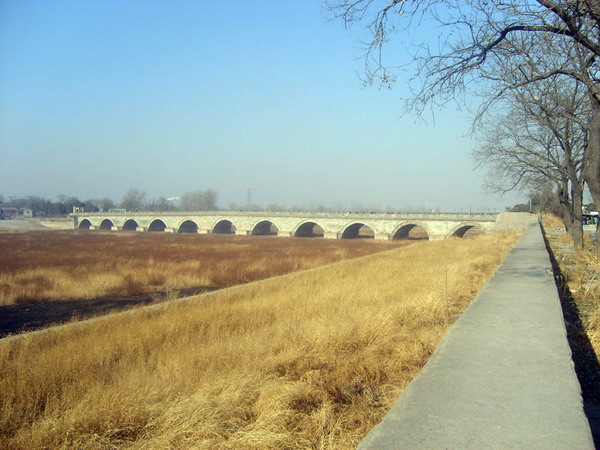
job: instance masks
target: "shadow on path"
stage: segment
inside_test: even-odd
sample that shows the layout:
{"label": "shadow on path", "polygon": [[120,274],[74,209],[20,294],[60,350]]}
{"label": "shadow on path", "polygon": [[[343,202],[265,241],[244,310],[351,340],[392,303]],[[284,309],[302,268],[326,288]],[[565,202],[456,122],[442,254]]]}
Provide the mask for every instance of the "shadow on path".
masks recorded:
{"label": "shadow on path", "polygon": [[576,373],[581,387],[585,413],[589,421],[596,448],[600,448],[600,364],[582,324],[579,309],[568,287],[567,283],[544,232],[543,234],[546,247],[548,251],[553,269],[555,280],[563,311],[568,340],[571,350]]}

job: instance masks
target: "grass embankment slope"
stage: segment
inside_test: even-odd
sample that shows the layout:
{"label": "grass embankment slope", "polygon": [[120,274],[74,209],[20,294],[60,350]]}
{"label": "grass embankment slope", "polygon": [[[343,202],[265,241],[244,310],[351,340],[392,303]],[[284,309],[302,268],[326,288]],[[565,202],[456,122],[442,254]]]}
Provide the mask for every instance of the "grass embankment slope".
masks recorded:
{"label": "grass embankment slope", "polygon": [[598,360],[600,356],[600,260],[588,234],[584,234],[584,249],[575,249],[571,236],[565,232],[562,222],[557,218],[550,215],[543,215],[543,223],[547,238],[562,276],[559,282],[569,341],[575,362],[575,366],[581,385],[584,402],[595,404],[598,411],[596,420],[600,425],[600,369],[598,365]]}
{"label": "grass embankment slope", "polygon": [[597,254],[589,250],[583,250],[570,255],[570,258],[562,267],[565,278],[571,294],[575,300],[579,310],[583,327],[596,354],[600,357],[600,259]]}
{"label": "grass embankment slope", "polygon": [[220,288],[271,277],[377,252],[401,244],[388,242],[366,242],[362,240],[278,239],[273,237],[121,232],[71,231],[0,231],[0,305],[56,300],[91,299],[107,296],[124,296],[177,289],[205,287]]}
{"label": "grass embankment slope", "polygon": [[452,240],[418,243],[414,245],[198,297],[190,301],[166,303],[156,308],[139,310],[0,343],[0,448],[33,448],[69,446],[80,448],[144,447],[149,448],[353,448],[382,417],[405,386],[420,370],[457,314],[464,309],[514,243],[515,234],[489,234],[474,240]]}

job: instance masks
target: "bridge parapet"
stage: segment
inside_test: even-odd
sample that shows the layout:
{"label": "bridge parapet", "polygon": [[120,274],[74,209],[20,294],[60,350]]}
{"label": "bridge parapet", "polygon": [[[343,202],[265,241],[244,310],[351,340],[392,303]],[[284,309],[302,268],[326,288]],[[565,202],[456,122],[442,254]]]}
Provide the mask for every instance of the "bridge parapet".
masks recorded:
{"label": "bridge parapet", "polygon": [[454,221],[461,220],[469,220],[475,218],[479,221],[496,221],[499,212],[447,213],[404,213],[400,212],[386,213],[373,212],[369,213],[359,212],[330,212],[292,211],[234,211],[218,210],[216,211],[172,211],[150,212],[94,212],[74,213],[70,215],[73,217],[104,217],[108,216],[115,217],[135,216],[139,217],[162,216],[194,216],[198,217],[215,216],[246,217],[262,217],[266,216],[275,217],[289,217],[293,218],[300,217],[327,218],[363,218],[367,217],[375,219],[388,220],[405,219],[450,220]]}

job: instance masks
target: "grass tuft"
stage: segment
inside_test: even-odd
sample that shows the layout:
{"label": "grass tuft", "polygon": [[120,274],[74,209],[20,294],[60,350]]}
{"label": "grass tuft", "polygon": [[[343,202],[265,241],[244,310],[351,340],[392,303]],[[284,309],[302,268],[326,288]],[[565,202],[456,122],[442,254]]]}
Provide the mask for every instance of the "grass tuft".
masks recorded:
{"label": "grass tuft", "polygon": [[561,218],[553,214],[549,213],[544,213],[540,215],[541,221],[544,228],[549,229],[555,228],[558,229],[564,229],[565,227],[564,223]]}

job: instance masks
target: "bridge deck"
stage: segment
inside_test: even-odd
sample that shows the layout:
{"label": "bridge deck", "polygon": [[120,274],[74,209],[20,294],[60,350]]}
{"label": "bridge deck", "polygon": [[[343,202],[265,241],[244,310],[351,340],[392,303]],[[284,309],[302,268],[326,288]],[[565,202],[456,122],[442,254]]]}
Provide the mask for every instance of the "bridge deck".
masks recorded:
{"label": "bridge deck", "polygon": [[533,225],[522,237],[476,300],[451,329],[419,376],[411,383],[381,424],[375,427],[362,443],[360,448],[586,448],[594,448],[588,422],[583,410],[580,387],[575,374],[566,335],[560,303],[553,278],[552,269],[539,227]]}

